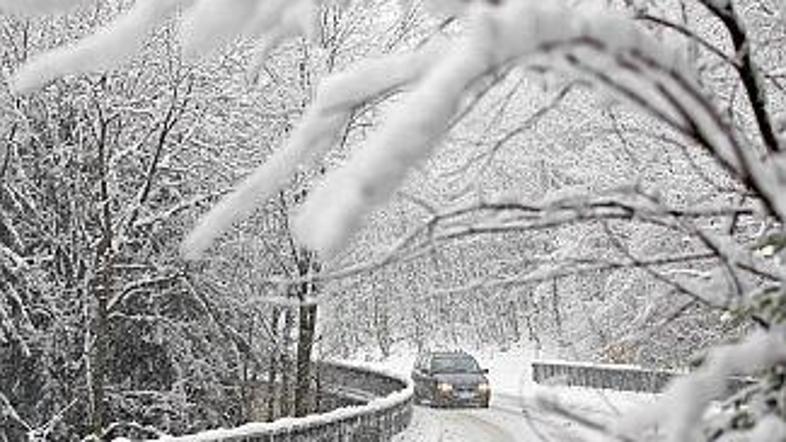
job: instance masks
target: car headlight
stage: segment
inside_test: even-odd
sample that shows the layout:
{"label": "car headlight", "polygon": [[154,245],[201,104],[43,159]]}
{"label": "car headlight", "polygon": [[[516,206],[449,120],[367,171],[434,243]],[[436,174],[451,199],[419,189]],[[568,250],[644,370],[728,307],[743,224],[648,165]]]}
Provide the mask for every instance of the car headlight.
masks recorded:
{"label": "car headlight", "polygon": [[452,392],[453,388],[452,384],[446,383],[438,383],[437,385],[437,389],[442,393],[448,393]]}
{"label": "car headlight", "polygon": [[479,392],[483,393],[487,393],[490,392],[490,385],[487,383],[480,383],[482,384],[478,384],[477,388]]}

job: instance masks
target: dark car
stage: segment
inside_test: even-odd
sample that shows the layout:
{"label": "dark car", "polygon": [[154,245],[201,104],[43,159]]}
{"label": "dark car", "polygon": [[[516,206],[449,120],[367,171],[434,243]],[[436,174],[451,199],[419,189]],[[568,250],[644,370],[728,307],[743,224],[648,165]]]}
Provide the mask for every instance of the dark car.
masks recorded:
{"label": "dark car", "polygon": [[415,402],[419,404],[427,404],[438,407],[457,406],[471,406],[488,407],[491,393],[488,380],[485,375],[489,370],[481,369],[475,358],[464,352],[430,352],[421,355],[417,358],[412,374]]}

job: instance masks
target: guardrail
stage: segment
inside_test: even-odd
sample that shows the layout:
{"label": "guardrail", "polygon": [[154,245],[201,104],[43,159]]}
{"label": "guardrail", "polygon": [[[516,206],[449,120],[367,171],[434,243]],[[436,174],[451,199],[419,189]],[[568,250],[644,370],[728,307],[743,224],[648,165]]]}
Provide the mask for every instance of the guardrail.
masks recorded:
{"label": "guardrail", "polygon": [[[652,392],[654,393],[661,392],[669,381],[676,376],[687,374],[687,371],[649,369],[636,366],[603,364],[592,364],[576,362],[556,361],[532,361],[532,373],[533,381],[537,383],[549,382],[555,380],[560,384],[571,386],[580,386],[592,388],[622,391]],[[752,383],[751,379],[734,377],[727,380],[727,390],[730,394]]]}
{"label": "guardrail", "polygon": [[316,365],[320,385],[335,395],[347,394],[350,403],[366,402],[359,405],[351,405],[323,413],[297,418],[284,418],[271,422],[246,424],[236,428],[209,430],[201,433],[177,437],[168,437],[158,440],[168,442],[209,442],[218,441],[249,442],[386,442],[409,425],[412,414],[412,385],[410,379],[377,369],[334,362],[321,362]]}

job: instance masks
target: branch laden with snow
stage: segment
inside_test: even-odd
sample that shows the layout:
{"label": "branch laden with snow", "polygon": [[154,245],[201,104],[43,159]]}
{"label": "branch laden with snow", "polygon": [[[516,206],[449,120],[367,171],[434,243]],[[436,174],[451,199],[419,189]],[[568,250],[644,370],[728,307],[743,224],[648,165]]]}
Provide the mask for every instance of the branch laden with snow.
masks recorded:
{"label": "branch laden with snow", "polygon": [[320,88],[315,100],[286,144],[261,166],[242,182],[233,193],[221,200],[217,207],[208,213],[186,239],[183,245],[184,255],[188,258],[195,258],[201,255],[218,235],[256,206],[265,202],[284,186],[299,167],[306,167],[320,160],[333,144],[352,117],[354,109],[374,97],[409,83],[426,69],[439,52],[441,44],[429,44],[417,52],[405,55],[367,61],[326,80]]}
{"label": "branch laden with snow", "polygon": [[[12,89],[21,94],[29,93],[42,87],[54,79],[68,75],[99,72],[117,67],[140,50],[151,31],[181,8],[185,10],[179,31],[179,36],[185,57],[191,58],[207,53],[239,36],[269,39],[278,43],[283,36],[314,35],[316,23],[306,17],[314,17],[322,0],[269,1],[245,0],[233,2],[233,7],[226,7],[225,2],[213,0],[138,0],[130,10],[92,35],[69,45],[51,50],[32,59],[15,74],[12,80]],[[18,0],[1,0],[0,12],[45,13],[69,8],[87,0],[53,1],[39,0],[31,2]]]}
{"label": "branch laden with snow", "polygon": [[[413,90],[390,114],[388,120],[343,169],[328,177],[308,201],[295,226],[304,243],[328,256],[341,248],[367,211],[389,198],[412,166],[426,159],[477,80],[506,64],[544,61],[585,75],[615,94],[701,142],[727,167],[758,192],[772,213],[786,219],[786,200],[777,190],[781,174],[777,162],[762,162],[750,149],[741,148],[732,131],[702,95],[679,57],[661,48],[627,17],[613,16],[609,11],[570,9],[561,1],[474,2],[466,9],[461,2],[434,2],[438,9],[465,13],[468,24],[463,36],[441,52],[422,50],[362,64],[327,81],[289,142],[201,221],[183,245],[186,257],[197,257],[226,227],[279,190],[299,165],[321,157],[333,144],[348,121],[354,108],[398,86],[415,83]],[[179,33],[185,55],[194,57],[243,35],[260,40],[262,58],[273,44],[290,35],[315,35],[314,15],[321,2],[314,0],[301,0],[296,2],[243,0],[230,9],[213,0],[139,0],[127,13],[92,36],[34,58],[13,77],[14,90],[21,93],[30,92],[63,75],[99,71],[114,67],[138,51],[150,29],[180,8],[186,9]],[[46,7],[33,7],[31,11],[47,11]]]}
{"label": "branch laden with snow", "polygon": [[384,124],[367,142],[367,146],[353,157],[343,169],[328,178],[307,202],[296,224],[297,232],[306,244],[328,256],[340,249],[360,222],[364,213],[388,199],[403,180],[409,169],[427,157],[477,79],[509,62],[528,63],[545,55],[550,63],[577,71],[605,87],[617,96],[654,115],[679,131],[701,142],[730,170],[747,182],[762,195],[771,212],[786,220],[786,201],[777,192],[777,169],[759,160],[754,153],[740,146],[732,131],[703,96],[678,57],[662,49],[628,19],[601,11],[579,12],[571,10],[559,2],[547,3],[525,1],[493,6],[483,3],[473,5],[468,12],[469,25],[466,34],[418,83],[411,94],[392,111]]}
{"label": "branch laden with snow", "polygon": [[87,0],[0,0],[0,13],[4,12],[16,14],[43,14],[57,12],[63,12],[73,8],[79,5],[87,2]]}
{"label": "branch laden with snow", "polygon": [[[786,331],[782,328],[775,328],[770,331],[755,333],[740,343],[716,348],[711,351],[702,368],[689,376],[678,378],[666,389],[663,396],[655,406],[649,406],[639,412],[629,414],[620,421],[617,430],[618,434],[630,436],[638,435],[657,426],[666,436],[666,442],[679,442],[696,440],[700,437],[703,423],[702,418],[711,401],[721,398],[725,390],[727,379],[732,376],[756,375],[774,366],[786,364]],[[755,441],[779,440],[771,439],[775,433],[766,435],[761,439],[750,439]],[[783,434],[783,421],[779,430]]]}
{"label": "branch laden with snow", "polygon": [[[574,11],[559,2],[522,1],[496,6],[481,2],[472,5],[467,12],[467,30],[433,66],[428,66],[426,72],[405,80],[419,79],[411,91],[392,111],[379,129],[341,170],[329,176],[307,201],[295,224],[297,235],[306,244],[328,257],[341,249],[367,212],[390,197],[412,167],[427,158],[479,79],[507,64],[546,61],[586,76],[617,96],[654,115],[679,131],[697,140],[714,154],[720,162],[761,194],[770,211],[782,218],[786,215],[786,202],[777,192],[777,169],[740,146],[731,129],[703,96],[678,57],[661,48],[629,19],[611,15],[606,11]],[[283,185],[284,170],[295,170],[281,166],[280,160],[289,150],[293,163],[302,160],[306,154],[297,138],[312,131],[313,119],[325,105],[318,99],[287,147],[241,186],[240,190],[219,205],[190,236],[185,246],[189,256],[197,256],[221,230],[255,204],[251,193],[261,202]],[[345,112],[386,89],[368,90],[359,96],[354,90],[357,86],[338,89],[328,81],[322,91],[323,95],[335,94],[347,96],[332,110]],[[325,141],[337,136],[343,125],[336,122],[325,126],[319,141],[307,149],[320,155],[331,146]],[[393,77],[404,79],[395,68],[406,67],[406,54],[389,58],[387,66]],[[370,78],[363,69],[345,73],[346,84],[361,84]],[[261,176],[273,176],[282,173],[278,179],[260,180]]]}
{"label": "branch laden with snow", "polygon": [[101,29],[95,34],[73,44],[58,48],[33,58],[16,73],[12,80],[12,89],[21,94],[29,93],[40,88],[54,79],[67,75],[98,72],[118,66],[140,50],[151,30],[165,20],[178,6],[187,4],[192,0],[139,0],[128,13]]}

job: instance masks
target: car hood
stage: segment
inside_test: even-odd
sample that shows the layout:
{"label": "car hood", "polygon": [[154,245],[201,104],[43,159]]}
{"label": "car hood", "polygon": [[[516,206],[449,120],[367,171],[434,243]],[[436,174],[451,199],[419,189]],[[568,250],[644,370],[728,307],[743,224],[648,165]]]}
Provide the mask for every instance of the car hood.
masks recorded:
{"label": "car hood", "polygon": [[449,383],[455,385],[474,385],[482,383],[488,383],[487,379],[483,374],[477,373],[437,373],[433,375],[437,382]]}

